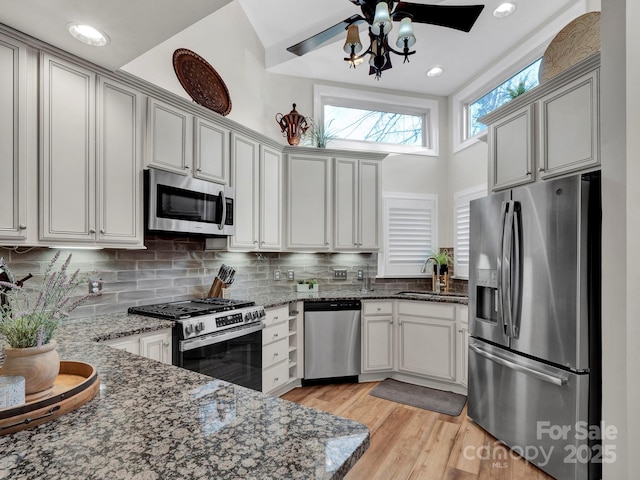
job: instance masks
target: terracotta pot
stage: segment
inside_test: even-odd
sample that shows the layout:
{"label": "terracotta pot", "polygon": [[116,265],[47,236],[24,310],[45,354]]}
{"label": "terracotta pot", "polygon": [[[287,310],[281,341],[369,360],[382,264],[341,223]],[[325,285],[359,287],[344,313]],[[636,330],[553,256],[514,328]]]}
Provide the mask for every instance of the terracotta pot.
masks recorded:
{"label": "terracotta pot", "polygon": [[26,402],[29,402],[47,397],[51,395],[53,388],[53,384],[59,373],[60,359],[56,350],[57,344],[54,340],[40,347],[17,348],[5,347],[4,352],[6,358],[2,368],[2,375],[12,375],[23,376],[25,379],[25,386]]}

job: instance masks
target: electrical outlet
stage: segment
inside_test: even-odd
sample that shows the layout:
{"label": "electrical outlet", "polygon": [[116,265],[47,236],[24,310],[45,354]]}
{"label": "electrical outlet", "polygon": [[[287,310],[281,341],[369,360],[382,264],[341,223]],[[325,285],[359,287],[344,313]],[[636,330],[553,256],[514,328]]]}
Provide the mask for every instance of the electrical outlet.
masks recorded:
{"label": "electrical outlet", "polygon": [[364,271],[362,269],[358,269],[360,270],[357,270],[357,279],[362,280],[364,277]]}
{"label": "electrical outlet", "polygon": [[273,280],[276,281],[280,281],[281,279],[281,271],[279,270],[274,270],[273,273]]}
{"label": "electrical outlet", "polygon": [[334,279],[347,279],[347,270],[345,269],[334,269],[333,272],[334,276],[333,274]]}
{"label": "electrical outlet", "polygon": [[88,283],[89,285],[88,289],[89,293],[89,294],[100,295],[101,295],[102,287],[102,283],[103,285],[102,279],[90,279]]}
{"label": "electrical outlet", "polygon": [[295,277],[294,270],[288,270],[287,273],[287,280],[292,281],[296,278]]}

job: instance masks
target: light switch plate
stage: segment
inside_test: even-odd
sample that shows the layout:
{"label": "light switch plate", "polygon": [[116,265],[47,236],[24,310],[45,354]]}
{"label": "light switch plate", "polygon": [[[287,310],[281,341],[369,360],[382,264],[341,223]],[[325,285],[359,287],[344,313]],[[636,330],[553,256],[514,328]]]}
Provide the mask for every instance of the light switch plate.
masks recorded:
{"label": "light switch plate", "polygon": [[347,279],[347,270],[345,269],[337,269],[337,268],[333,270],[333,278],[336,279]]}
{"label": "light switch plate", "polygon": [[287,280],[292,281],[296,278],[295,277],[294,270],[288,270],[287,273]]}
{"label": "light switch plate", "polygon": [[280,281],[281,279],[281,274],[280,270],[274,270],[273,273],[273,280],[276,281]]}
{"label": "light switch plate", "polygon": [[362,269],[358,269],[360,270],[357,270],[357,279],[361,279],[360,280],[364,278],[364,271]]}

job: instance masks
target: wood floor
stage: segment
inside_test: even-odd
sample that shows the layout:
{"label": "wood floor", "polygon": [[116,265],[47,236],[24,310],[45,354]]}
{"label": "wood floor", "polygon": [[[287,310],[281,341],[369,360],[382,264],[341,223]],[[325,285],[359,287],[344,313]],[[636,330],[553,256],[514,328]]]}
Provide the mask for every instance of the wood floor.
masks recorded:
{"label": "wood floor", "polygon": [[551,478],[539,469],[512,453],[469,419],[466,414],[466,405],[460,416],[453,417],[397,403],[371,396],[368,392],[379,383],[372,383],[332,385],[297,388],[285,394],[282,398],[357,421],[367,425],[371,433],[370,447],[347,476],[347,480],[401,480],[406,479],[445,480],[546,480]]}

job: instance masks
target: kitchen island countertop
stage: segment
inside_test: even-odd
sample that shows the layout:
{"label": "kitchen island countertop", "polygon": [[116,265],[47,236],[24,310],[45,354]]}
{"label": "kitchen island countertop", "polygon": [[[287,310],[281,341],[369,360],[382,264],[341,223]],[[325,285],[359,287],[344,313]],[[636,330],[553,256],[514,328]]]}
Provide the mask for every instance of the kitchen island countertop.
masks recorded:
{"label": "kitchen island countertop", "polygon": [[239,386],[119,350],[95,342],[170,327],[171,322],[124,314],[115,314],[83,319],[65,321],[56,334],[61,359],[86,362],[96,367],[101,383],[98,396],[77,410],[34,428],[0,437],[0,479],[169,479],[341,479],[369,446],[369,430],[362,424],[270,396]]}

